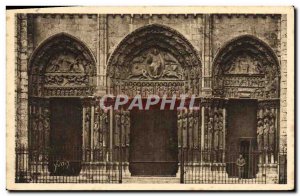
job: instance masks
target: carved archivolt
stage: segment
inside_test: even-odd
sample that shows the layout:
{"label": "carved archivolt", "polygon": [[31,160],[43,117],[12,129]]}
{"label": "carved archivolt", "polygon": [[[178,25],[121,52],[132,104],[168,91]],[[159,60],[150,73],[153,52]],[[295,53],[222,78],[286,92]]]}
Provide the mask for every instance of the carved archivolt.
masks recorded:
{"label": "carved archivolt", "polygon": [[[182,87],[182,91],[187,92],[189,91],[194,93],[199,94],[201,83],[201,63],[198,57],[198,53],[188,41],[178,32],[170,28],[161,25],[153,24],[137,29],[122,40],[109,59],[107,75],[109,80],[109,85],[110,93],[118,94],[125,82],[136,80],[148,83],[146,86],[153,87],[153,91],[158,91],[157,87],[153,85],[153,81],[170,81],[171,83],[178,80],[187,82]],[[144,92],[142,88],[141,95]]]}
{"label": "carved archivolt", "polygon": [[279,64],[276,56],[270,47],[260,40],[252,36],[246,35],[237,38],[231,41],[223,48],[219,51],[214,61],[213,74],[213,83],[214,95],[222,97],[242,97],[263,99],[274,98],[279,98],[279,79],[280,77]]}
{"label": "carved archivolt", "polygon": [[93,90],[92,88],[93,78],[96,74],[95,65],[95,61],[90,51],[85,45],[75,38],[69,35],[62,33],[51,37],[38,47],[30,59],[30,68],[29,72],[30,80],[30,94],[33,96],[80,96],[91,95]]}

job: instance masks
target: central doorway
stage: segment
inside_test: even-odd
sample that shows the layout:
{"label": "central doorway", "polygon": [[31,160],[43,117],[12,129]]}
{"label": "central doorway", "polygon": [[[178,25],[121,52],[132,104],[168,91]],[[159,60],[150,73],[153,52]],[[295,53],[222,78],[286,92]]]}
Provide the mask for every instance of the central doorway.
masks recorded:
{"label": "central doorway", "polygon": [[176,111],[170,110],[165,110],[154,109],[150,110],[131,110],[131,127],[130,142],[129,169],[132,176],[175,176],[178,169],[178,150],[177,127],[177,115]]}
{"label": "central doorway", "polygon": [[81,169],[82,149],[82,108],[80,99],[76,98],[54,98],[50,100],[50,109],[51,113],[50,124],[51,129],[50,136],[50,142],[49,167],[50,175],[79,175]]}

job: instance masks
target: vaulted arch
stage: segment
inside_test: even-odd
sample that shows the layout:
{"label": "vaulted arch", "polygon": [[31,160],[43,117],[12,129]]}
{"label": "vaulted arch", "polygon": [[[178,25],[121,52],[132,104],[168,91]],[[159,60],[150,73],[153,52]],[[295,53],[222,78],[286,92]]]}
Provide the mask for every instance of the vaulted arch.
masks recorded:
{"label": "vaulted arch", "polygon": [[37,47],[33,53],[29,61],[29,75],[30,95],[35,96],[83,96],[92,94],[93,78],[96,74],[96,61],[90,49],[81,41],[77,38],[66,33],[59,33],[48,38]]}
{"label": "vaulted arch", "polygon": [[273,50],[263,41],[251,35],[243,35],[231,40],[220,49],[215,58],[213,64],[213,90],[215,95],[222,97],[242,97],[263,99],[274,98],[279,98],[279,91],[280,69],[277,57]]}
{"label": "vaulted arch", "polygon": [[[197,87],[196,94],[198,94],[201,83],[200,77],[201,73],[201,64],[198,53],[187,39],[181,34],[175,30],[163,25],[153,24],[139,28],[128,35],[120,42],[111,55],[108,61],[108,68],[107,75],[110,88],[113,88],[114,93],[118,93],[126,91],[126,89],[116,90],[116,86],[120,86],[124,85],[124,81],[145,82],[142,84],[136,84],[150,87],[144,90],[155,93],[157,89],[153,89],[153,82],[157,81],[159,82],[172,80],[174,82],[161,85],[157,83],[155,85],[159,85],[163,88],[169,88],[168,93],[175,93],[175,91],[193,91],[194,93]],[[184,84],[183,81],[190,81],[190,84]],[[181,83],[176,83],[176,81],[181,81]],[[142,94],[144,91],[142,88]]]}

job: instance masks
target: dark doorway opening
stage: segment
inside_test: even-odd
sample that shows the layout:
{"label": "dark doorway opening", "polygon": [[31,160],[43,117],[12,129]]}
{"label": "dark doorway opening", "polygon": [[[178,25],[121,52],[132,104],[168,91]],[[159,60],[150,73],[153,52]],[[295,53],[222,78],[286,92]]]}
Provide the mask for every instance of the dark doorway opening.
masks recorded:
{"label": "dark doorway opening", "polygon": [[129,169],[132,176],[175,176],[178,169],[178,149],[177,126],[177,115],[176,111],[170,110],[165,110],[154,109],[150,110],[131,110],[131,123],[130,146],[130,153],[129,157],[130,161]]}
{"label": "dark doorway opening", "polygon": [[229,100],[227,107],[228,131],[226,137],[226,170],[230,178],[231,177],[239,177],[239,172],[236,162],[239,156],[242,155],[246,163],[244,167],[240,171],[242,171],[242,178],[254,178],[258,171],[258,162],[257,141],[256,143],[257,135],[257,106],[258,104],[256,100],[248,100],[241,99],[237,100]]}
{"label": "dark doorway opening", "polygon": [[50,135],[49,166],[50,175],[79,175],[81,169],[82,149],[82,108],[80,99],[76,98],[54,98],[50,100],[50,110],[51,114],[50,125],[51,128]]}

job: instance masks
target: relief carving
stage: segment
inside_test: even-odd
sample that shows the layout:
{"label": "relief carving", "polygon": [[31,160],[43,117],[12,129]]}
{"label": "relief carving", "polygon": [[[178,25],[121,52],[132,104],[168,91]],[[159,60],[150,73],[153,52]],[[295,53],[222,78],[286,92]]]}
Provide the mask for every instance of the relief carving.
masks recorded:
{"label": "relief carving", "polygon": [[221,49],[214,61],[213,80],[214,95],[224,97],[240,98],[240,97],[261,99],[278,98],[279,96],[279,78],[280,72],[277,58],[273,51],[264,43],[260,40],[252,36],[244,35],[234,39]]}
{"label": "relief carving", "polygon": [[[91,53],[85,45],[72,36],[62,33],[50,37],[33,55],[29,63],[31,66],[29,71],[30,89],[31,95],[36,96],[84,96],[91,95],[92,91],[91,85],[92,77],[95,76],[95,61]],[[82,86],[87,88],[83,90]]]}
{"label": "relief carving", "polygon": [[131,72],[128,78],[132,78],[132,79],[136,78],[139,79],[156,79],[160,78],[168,79],[166,78],[173,79],[171,78],[180,79],[182,78],[182,69],[178,61],[172,55],[168,53],[155,48],[153,48],[148,50],[141,55],[133,59],[131,67]]}
{"label": "relief carving", "polygon": [[224,66],[224,74],[246,74],[250,75],[255,74],[263,74],[264,72],[262,64],[255,58],[248,55],[244,53],[244,54],[234,57],[228,64],[227,66]]}
{"label": "relief carving", "polygon": [[[109,59],[108,66],[107,75],[109,79],[109,85],[110,93],[115,94],[125,93],[133,96],[137,94],[144,96],[148,94],[156,94],[160,96],[164,94],[170,95],[188,92],[193,93],[198,95],[201,87],[201,63],[196,50],[193,47],[183,36],[176,31],[161,25],[153,24],[138,29],[123,39]],[[140,86],[127,86],[129,81],[139,81]],[[186,85],[174,85],[173,81],[183,81],[187,81]],[[156,81],[165,81],[165,87],[160,86],[153,82]],[[194,88],[192,84],[196,85]]]}

